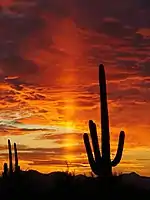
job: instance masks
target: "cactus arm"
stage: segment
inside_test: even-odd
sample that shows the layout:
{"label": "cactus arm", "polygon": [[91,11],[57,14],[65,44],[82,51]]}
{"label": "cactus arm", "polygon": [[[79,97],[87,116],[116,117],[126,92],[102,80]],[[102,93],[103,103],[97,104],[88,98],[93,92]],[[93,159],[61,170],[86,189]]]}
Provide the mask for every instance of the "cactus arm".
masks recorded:
{"label": "cactus arm", "polygon": [[15,159],[15,171],[18,171],[18,160],[17,147],[16,143],[14,143],[14,147]]}
{"label": "cactus arm", "polygon": [[88,158],[89,163],[92,170],[96,175],[97,170],[96,169],[96,163],[93,156],[91,147],[88,134],[86,133],[84,133],[83,137],[86,150]]}
{"label": "cactus arm", "polygon": [[105,71],[104,70],[104,66],[101,64],[99,67],[99,78],[100,94],[101,110],[101,124],[102,136],[101,141],[102,139],[102,156],[103,158],[107,163],[110,159],[110,144],[109,127],[109,118],[108,113],[107,98],[106,81]]}
{"label": "cactus arm", "polygon": [[101,161],[101,157],[99,147],[98,139],[96,125],[92,120],[89,120],[89,125],[90,133],[92,141],[93,149],[94,150],[95,160],[96,162],[100,162]]}
{"label": "cactus arm", "polygon": [[125,134],[124,131],[121,131],[119,136],[119,140],[118,147],[116,155],[114,159],[111,163],[111,164],[113,167],[117,165],[117,163],[118,165],[121,159],[124,145]]}
{"label": "cactus arm", "polygon": [[9,157],[9,170],[10,176],[13,172],[13,168],[12,161],[12,157],[11,144],[10,140],[8,138],[8,143]]}

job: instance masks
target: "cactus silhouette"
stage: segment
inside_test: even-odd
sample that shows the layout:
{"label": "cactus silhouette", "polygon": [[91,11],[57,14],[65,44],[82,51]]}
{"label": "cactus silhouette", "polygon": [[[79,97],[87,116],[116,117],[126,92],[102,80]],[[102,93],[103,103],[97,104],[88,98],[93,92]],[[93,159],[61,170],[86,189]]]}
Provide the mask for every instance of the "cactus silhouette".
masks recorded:
{"label": "cactus silhouette", "polygon": [[18,159],[17,146],[15,142],[14,145],[14,150],[15,164],[14,171],[13,170],[12,154],[11,146],[11,142],[8,138],[8,145],[9,159],[9,170],[8,168],[8,164],[6,163],[4,163],[4,166],[3,177],[10,176],[12,176],[14,172],[19,172],[20,172],[20,166],[18,164]]}
{"label": "cactus silhouette", "polygon": [[3,172],[3,176],[4,178],[8,176],[8,167],[7,163],[4,163],[3,171],[4,170]]}
{"label": "cactus silhouette", "polygon": [[83,137],[86,150],[88,158],[89,163],[92,170],[96,175],[106,177],[112,176],[112,167],[116,166],[120,161],[122,156],[125,135],[124,131],[121,131],[120,133],[118,147],[116,155],[113,161],[111,161],[110,156],[110,143],[109,124],[108,107],[107,103],[107,99],[106,80],[104,66],[101,64],[99,67],[99,80],[100,92],[101,112],[101,131],[102,133],[101,137],[101,141],[102,145],[101,152],[100,151],[98,140],[96,124],[91,120],[89,122],[90,135],[91,137],[93,148],[94,154],[94,158],[93,156],[92,149],[90,144],[89,137],[87,133],[84,133]]}
{"label": "cactus silhouette", "polygon": [[8,144],[9,158],[9,175],[12,175],[13,171],[12,157],[11,144],[10,140],[8,138]]}
{"label": "cactus silhouette", "polygon": [[14,147],[15,161],[15,172],[19,172],[20,170],[20,166],[18,164],[18,158],[17,147],[16,143],[14,143]]}

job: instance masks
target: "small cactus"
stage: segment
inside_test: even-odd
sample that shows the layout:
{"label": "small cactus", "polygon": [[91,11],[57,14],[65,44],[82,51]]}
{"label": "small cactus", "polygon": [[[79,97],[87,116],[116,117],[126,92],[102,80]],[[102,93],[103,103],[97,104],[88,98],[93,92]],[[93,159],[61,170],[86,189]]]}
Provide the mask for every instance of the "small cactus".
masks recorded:
{"label": "small cactus", "polygon": [[17,147],[16,143],[14,143],[14,147],[15,161],[15,172],[19,172],[20,170],[20,166],[18,164],[18,158]]}
{"label": "small cactus", "polygon": [[110,156],[110,147],[109,118],[108,114],[107,97],[106,84],[106,80],[104,66],[100,64],[99,69],[99,78],[100,92],[101,112],[101,121],[102,137],[101,135],[102,147],[101,152],[100,152],[97,134],[96,125],[91,119],[89,122],[89,126],[92,142],[94,153],[94,158],[93,156],[92,149],[90,143],[88,134],[86,132],[83,136],[85,146],[89,162],[90,165],[92,170],[96,175],[101,176],[108,177],[112,176],[112,167],[116,166],[120,161],[122,156],[123,149],[124,143],[125,134],[122,130],[120,133],[118,147],[117,153],[113,161],[111,161]]}
{"label": "small cactus", "polygon": [[7,163],[4,163],[3,172],[3,176],[4,178],[8,176],[8,167]]}
{"label": "small cactus", "polygon": [[8,164],[6,163],[4,163],[4,168],[3,166],[4,170],[3,173],[3,177],[10,176],[12,176],[15,171],[16,174],[16,172],[20,172],[20,166],[18,164],[18,159],[17,146],[15,142],[14,145],[14,151],[15,163],[14,172],[13,170],[12,154],[11,146],[11,142],[8,138],[8,145],[9,159],[9,170],[8,168]]}
{"label": "small cactus", "polygon": [[13,173],[13,168],[12,157],[11,144],[10,140],[8,138],[8,144],[9,158],[9,175],[12,175]]}

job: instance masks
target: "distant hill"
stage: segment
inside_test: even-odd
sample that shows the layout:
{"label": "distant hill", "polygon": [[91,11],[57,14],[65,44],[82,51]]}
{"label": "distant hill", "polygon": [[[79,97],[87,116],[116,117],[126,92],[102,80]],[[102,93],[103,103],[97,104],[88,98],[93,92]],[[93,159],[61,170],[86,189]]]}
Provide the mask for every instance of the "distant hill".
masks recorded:
{"label": "distant hill", "polygon": [[[52,172],[48,174],[44,174],[34,170],[30,170],[25,172],[27,177],[28,176],[29,176],[31,180],[32,177],[32,181],[37,182],[44,183],[49,183],[50,186],[54,185],[59,181],[57,180],[65,181],[68,176],[72,177],[71,172],[69,176],[69,174],[65,172]],[[127,173],[119,175],[120,179],[121,179],[122,183],[130,186],[130,185],[141,189],[150,190],[150,177],[141,176],[134,172],[130,173]],[[89,179],[87,178],[92,178],[81,174],[82,175],[76,175],[73,177],[74,181],[83,182],[87,180]]]}
{"label": "distant hill", "polygon": [[150,178],[141,176],[135,173],[124,174],[117,176],[112,177],[111,179],[106,182],[105,180],[97,178],[84,176],[85,175],[73,175],[69,173],[65,172],[54,172],[47,174],[43,174],[37,171],[33,170],[27,171],[21,171],[20,176],[15,176],[10,179],[6,179],[0,178],[0,197],[7,199],[47,199],[49,196],[49,199],[94,199],[103,199],[100,197],[105,196],[105,199],[110,198],[121,199],[134,198],[138,198],[147,199],[147,195],[150,199]]}
{"label": "distant hill", "polygon": [[122,181],[124,184],[131,185],[139,189],[141,189],[150,190],[150,177],[146,177],[142,176],[139,175],[134,172],[127,174],[123,174],[122,177]]}

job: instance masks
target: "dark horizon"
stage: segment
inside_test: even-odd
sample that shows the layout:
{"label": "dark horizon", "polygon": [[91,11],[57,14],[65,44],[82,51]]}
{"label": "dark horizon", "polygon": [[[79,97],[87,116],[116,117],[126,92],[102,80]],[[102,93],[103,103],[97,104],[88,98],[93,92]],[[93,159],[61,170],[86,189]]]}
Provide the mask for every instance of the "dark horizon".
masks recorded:
{"label": "dark horizon", "polygon": [[126,134],[125,147],[121,162],[114,170],[119,173],[131,172],[135,172],[141,175],[150,176],[150,120],[149,116],[150,98],[150,1],[146,0],[129,0],[125,1],[121,0],[87,0],[86,2],[81,0],[34,0],[30,1],[26,0],[1,0],[0,5],[0,119],[0,171],[3,171],[3,163],[7,161],[7,138],[11,139],[12,143],[16,141],[18,148],[19,160],[22,170],[33,169],[46,173],[57,170],[66,170],[66,160],[70,165],[70,170],[79,173],[86,172],[90,170],[85,151],[82,137],[85,132],[89,133],[88,124],[88,120],[93,120],[98,127],[98,131],[100,134],[100,112],[98,80],[98,67],[101,62],[105,65],[107,79],[111,140],[111,158],[116,153],[119,131],[124,130]]}

